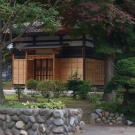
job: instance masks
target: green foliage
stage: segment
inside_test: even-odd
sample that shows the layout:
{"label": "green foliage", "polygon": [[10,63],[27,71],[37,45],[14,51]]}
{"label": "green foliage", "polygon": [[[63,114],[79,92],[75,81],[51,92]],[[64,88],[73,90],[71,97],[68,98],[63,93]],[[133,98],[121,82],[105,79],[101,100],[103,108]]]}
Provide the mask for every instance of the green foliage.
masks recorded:
{"label": "green foliage", "polygon": [[76,69],[75,73],[71,74],[68,79],[66,83],[66,86],[68,90],[73,90],[73,98],[76,99],[76,95],[78,90],[79,90],[80,86],[81,83],[82,85],[82,82],[79,75],[78,76],[78,72]]}
{"label": "green foliage", "polygon": [[92,103],[100,103],[102,99],[102,94],[99,94],[95,92],[93,93],[91,93],[89,97],[89,101]]}
{"label": "green foliage", "polygon": [[121,106],[121,103],[114,101],[110,101],[108,102],[101,102],[100,104],[96,104],[95,108],[99,108],[105,111],[108,111],[114,113],[118,112],[121,113],[125,113],[127,111],[126,108]]}
{"label": "green foliage", "polygon": [[54,85],[53,81],[47,79],[45,80],[44,80],[38,83],[37,90],[40,91],[41,91],[41,93],[44,97],[49,98],[51,93],[53,90]]}
{"label": "green foliage", "polygon": [[63,83],[58,80],[53,80],[52,83],[53,86],[53,90],[54,98],[58,98],[62,93],[65,88],[65,87],[64,83]]}
{"label": "green foliage", "polygon": [[9,101],[4,105],[0,105],[0,108],[28,108],[25,106],[21,103],[17,101]]}
{"label": "green foliage", "polygon": [[90,92],[91,87],[92,89],[92,84],[88,81],[82,81],[82,82],[79,87],[79,91],[78,89],[77,93],[81,98],[82,99],[87,99],[88,97],[88,92]]}
{"label": "green foliage", "polygon": [[65,104],[63,102],[59,101],[53,102],[55,101],[52,101],[48,103],[47,102],[43,103],[40,103],[28,102],[22,104],[28,108],[44,108],[57,109],[61,109],[66,108]]}
{"label": "green foliage", "polygon": [[32,78],[30,79],[26,82],[26,86],[29,90],[30,89],[36,90],[38,83],[38,81],[37,81]]}

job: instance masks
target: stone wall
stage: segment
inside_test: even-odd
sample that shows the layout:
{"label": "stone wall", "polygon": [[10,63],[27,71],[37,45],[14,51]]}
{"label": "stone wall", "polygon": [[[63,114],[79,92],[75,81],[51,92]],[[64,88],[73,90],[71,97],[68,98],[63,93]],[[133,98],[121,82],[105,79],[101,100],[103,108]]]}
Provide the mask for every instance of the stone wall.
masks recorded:
{"label": "stone wall", "polygon": [[95,123],[110,124],[111,125],[116,124],[120,125],[121,124],[125,124],[124,114],[120,114],[116,112],[117,113],[114,113],[106,111],[100,109],[96,109],[95,112],[94,111],[91,115],[90,122],[90,124],[94,125]]}
{"label": "stone wall", "polygon": [[82,116],[82,110],[80,109],[60,109],[62,110],[56,109],[0,109],[0,135],[73,135],[78,131],[83,128],[84,124],[84,122],[82,121],[80,121]]}

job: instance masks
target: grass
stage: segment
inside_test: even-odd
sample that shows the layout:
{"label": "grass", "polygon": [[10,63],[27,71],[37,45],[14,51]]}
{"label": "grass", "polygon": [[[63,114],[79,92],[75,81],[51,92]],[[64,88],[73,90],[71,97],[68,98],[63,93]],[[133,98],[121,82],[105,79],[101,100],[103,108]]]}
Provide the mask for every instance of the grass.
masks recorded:
{"label": "grass", "polygon": [[[60,97],[58,98],[53,98],[54,101],[61,101],[65,103],[66,104],[82,105],[91,105],[91,103],[90,102],[86,100],[82,100],[78,98],[75,100],[71,97]],[[17,96],[14,94],[5,94],[6,101],[7,100],[17,100]],[[40,102],[47,102],[48,100],[49,99],[42,97],[44,96],[38,95],[36,95],[37,101]],[[24,97],[31,97],[31,95],[25,95]],[[24,96],[20,96],[22,97]]]}
{"label": "grass", "polygon": [[10,89],[10,88],[12,84],[12,82],[10,81],[4,81],[2,82],[3,88],[4,89]]}

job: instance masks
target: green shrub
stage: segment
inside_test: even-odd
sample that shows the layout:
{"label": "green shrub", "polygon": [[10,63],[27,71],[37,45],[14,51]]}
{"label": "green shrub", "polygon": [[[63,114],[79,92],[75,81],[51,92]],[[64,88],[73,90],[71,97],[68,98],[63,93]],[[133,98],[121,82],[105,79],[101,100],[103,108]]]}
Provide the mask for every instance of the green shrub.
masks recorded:
{"label": "green shrub", "polygon": [[88,97],[88,92],[89,94],[91,87],[92,89],[92,84],[88,81],[82,81],[82,82],[79,87],[79,91],[78,89],[77,93],[81,98],[82,99],[87,99]]}
{"label": "green shrub", "polygon": [[18,100],[20,101],[20,98],[24,91],[24,88],[20,88],[22,87],[18,85],[17,86],[15,90],[15,92],[17,95]]}
{"label": "green shrub", "polygon": [[54,84],[51,80],[45,79],[47,80],[44,80],[38,83],[37,90],[40,91],[41,91],[42,96],[47,97],[45,98],[49,98],[51,94],[52,90],[53,91]]}
{"label": "green shrub", "polygon": [[76,99],[77,92],[79,89],[81,83],[82,85],[82,80],[80,78],[78,74],[78,72],[76,69],[75,73],[71,74],[68,79],[66,83],[66,86],[68,90],[73,90],[73,99]]}
{"label": "green shrub", "polygon": [[62,93],[65,88],[65,85],[61,82],[58,80],[53,80],[52,82],[53,86],[53,90],[54,98],[58,98]]}
{"label": "green shrub", "polygon": [[[33,96],[35,96],[35,92],[37,88],[38,83],[39,82],[35,80],[32,78],[30,79],[26,82],[26,87],[31,90],[31,93],[29,93]],[[34,91],[33,92],[33,90],[34,90]]]}

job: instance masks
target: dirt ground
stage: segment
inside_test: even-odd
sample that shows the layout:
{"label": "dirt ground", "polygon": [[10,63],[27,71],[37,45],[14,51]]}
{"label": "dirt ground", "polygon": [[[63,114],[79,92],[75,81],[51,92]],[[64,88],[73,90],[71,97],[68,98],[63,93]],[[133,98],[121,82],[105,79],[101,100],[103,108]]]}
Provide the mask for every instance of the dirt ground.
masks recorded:
{"label": "dirt ground", "polygon": [[78,133],[78,135],[135,135],[135,127],[133,127],[125,125],[120,125],[122,126],[118,125],[104,125],[100,124],[98,125],[94,125],[86,124],[84,127],[84,129],[85,131],[81,133]]}

